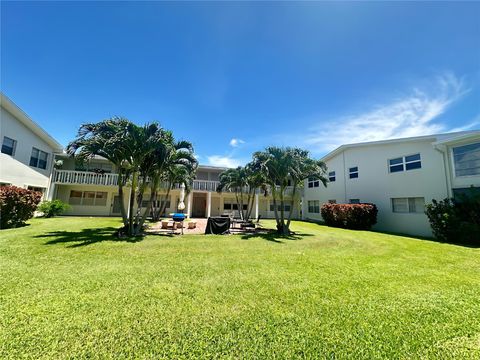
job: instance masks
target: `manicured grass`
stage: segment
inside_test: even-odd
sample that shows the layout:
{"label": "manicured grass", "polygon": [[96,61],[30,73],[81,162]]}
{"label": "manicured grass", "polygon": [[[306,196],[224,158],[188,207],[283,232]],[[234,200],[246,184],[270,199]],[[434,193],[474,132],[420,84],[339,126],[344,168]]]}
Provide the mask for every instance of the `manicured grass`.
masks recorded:
{"label": "manicured grass", "polygon": [[338,358],[364,359],[385,358],[480,359],[480,250],[385,234],[334,229],[314,224],[295,222],[292,228],[300,235],[295,239],[281,239],[270,236],[259,237],[190,235],[181,237],[149,236],[138,242],[117,241],[110,235],[119,224],[117,219],[68,218],[34,219],[24,228],[0,231],[0,359],[35,358],[258,358]]}

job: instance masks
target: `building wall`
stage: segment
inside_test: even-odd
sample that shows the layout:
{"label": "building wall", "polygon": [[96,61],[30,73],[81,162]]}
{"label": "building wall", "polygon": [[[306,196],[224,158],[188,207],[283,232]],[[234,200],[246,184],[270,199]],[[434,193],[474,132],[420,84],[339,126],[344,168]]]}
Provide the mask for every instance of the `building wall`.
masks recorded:
{"label": "building wall", "polygon": [[[395,232],[426,236],[431,236],[431,229],[425,213],[394,213],[391,198],[424,197],[426,204],[431,203],[432,199],[442,199],[448,196],[448,187],[442,153],[433,148],[431,141],[417,141],[413,142],[395,143],[348,148],[326,161],[329,171],[336,171],[336,181],[328,184],[327,188],[309,188],[306,184],[304,200],[304,218],[321,220],[320,214],[308,213],[308,200],[320,200],[320,205],[334,199],[338,203],[348,203],[350,199],[358,199],[364,203],[375,203],[378,208],[378,224],[373,228],[377,230]],[[394,173],[389,172],[388,160],[417,153],[421,153],[422,168]],[[359,177],[355,179],[349,179],[348,169],[355,166],[359,168]]]}
{"label": "building wall", "polygon": [[[22,187],[32,186],[48,188],[49,184],[49,179],[52,169],[54,149],[37,135],[19,121],[8,111],[1,107],[0,128],[0,146],[3,142],[4,135],[17,141],[14,156],[0,153],[0,182],[7,183]],[[48,153],[47,165],[45,169],[29,166],[30,159],[32,152],[32,146],[47,153]]]}

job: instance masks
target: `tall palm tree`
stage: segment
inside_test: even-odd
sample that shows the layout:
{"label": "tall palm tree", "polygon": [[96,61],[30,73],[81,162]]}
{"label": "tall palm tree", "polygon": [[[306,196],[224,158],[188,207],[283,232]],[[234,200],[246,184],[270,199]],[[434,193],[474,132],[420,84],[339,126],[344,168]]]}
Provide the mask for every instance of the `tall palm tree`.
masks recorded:
{"label": "tall palm tree", "polygon": [[[254,153],[253,158],[253,166],[255,170],[261,172],[269,187],[273,200],[274,210],[277,226],[277,231],[281,234],[286,235],[290,234],[290,224],[293,211],[293,206],[295,197],[299,188],[303,186],[304,180],[312,176],[317,177],[326,187],[326,167],[324,163],[310,158],[308,151],[296,148],[267,147],[264,151]],[[292,188],[289,217],[285,218],[285,200],[286,190],[291,186]],[[278,211],[278,202],[280,202],[280,211]]]}
{"label": "tall palm tree", "polygon": [[244,220],[245,218],[244,205],[244,200],[245,190],[248,185],[247,180],[246,171],[244,167],[240,166],[236,168],[231,168],[224,171],[219,175],[219,184],[217,187],[217,192],[221,193],[225,190],[234,192],[236,198],[237,208],[241,219]]}

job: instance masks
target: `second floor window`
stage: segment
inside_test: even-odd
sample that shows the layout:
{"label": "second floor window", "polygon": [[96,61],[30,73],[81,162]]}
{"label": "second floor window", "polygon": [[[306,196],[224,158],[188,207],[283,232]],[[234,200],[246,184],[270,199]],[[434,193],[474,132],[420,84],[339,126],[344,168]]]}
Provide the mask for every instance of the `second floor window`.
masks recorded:
{"label": "second floor window", "polygon": [[328,173],[328,178],[330,182],[332,182],[336,181],[336,176],[335,171],[332,171]]}
{"label": "second floor window", "polygon": [[410,155],[389,160],[389,172],[392,173],[406,171],[421,168],[421,158],[420,154]]}
{"label": "second floor window", "polygon": [[308,180],[308,188],[319,187],[319,185],[320,181],[317,179],[313,177],[309,177]]}
{"label": "second floor window", "polygon": [[351,179],[358,178],[359,176],[359,174],[358,167],[353,167],[349,168],[349,178]]}
{"label": "second floor window", "polygon": [[16,147],[16,140],[12,139],[8,137],[4,136],[2,145],[1,152],[6,154],[9,155],[14,156]]}
{"label": "second floor window", "polygon": [[455,172],[455,176],[459,177],[464,176],[469,176],[480,175],[480,142],[453,148],[453,155]]}
{"label": "second floor window", "polygon": [[48,153],[47,153],[36,148],[34,148],[33,147],[29,165],[35,167],[42,169],[46,169],[48,156]]}

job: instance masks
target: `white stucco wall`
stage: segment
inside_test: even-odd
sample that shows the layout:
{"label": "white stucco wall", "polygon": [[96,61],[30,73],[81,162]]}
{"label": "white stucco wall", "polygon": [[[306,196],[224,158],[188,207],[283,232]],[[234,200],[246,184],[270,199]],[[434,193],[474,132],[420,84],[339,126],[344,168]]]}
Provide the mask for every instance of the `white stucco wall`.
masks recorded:
{"label": "white stucco wall", "polygon": [[[364,203],[375,203],[378,208],[378,224],[373,228],[378,230],[403,233],[424,236],[431,236],[431,229],[425,213],[394,213],[392,209],[391,198],[418,197],[424,197],[426,205],[434,199],[442,199],[448,196],[448,184],[442,154],[432,146],[432,140],[407,142],[364,146],[348,148],[326,161],[329,171],[336,171],[336,182],[328,184],[327,188],[305,188],[304,203],[304,218],[321,220],[320,214],[308,213],[307,205],[309,200],[320,200],[320,205],[334,199],[338,203],[348,203],[350,199],[359,199]],[[421,157],[422,168],[418,169],[394,173],[389,172],[388,159],[420,153]],[[349,180],[348,169],[355,166],[359,167],[359,178]]]}
{"label": "white stucco wall", "polygon": [[[53,153],[54,149],[37,135],[19,121],[8,111],[1,107],[0,122],[0,147],[3,142],[4,135],[17,141],[15,152],[13,156],[0,153],[0,182],[10,183],[14,185],[22,187],[33,186],[48,188],[49,182],[49,178],[52,169]],[[48,153],[48,156],[46,169],[41,169],[29,166],[30,159],[33,147]]]}

